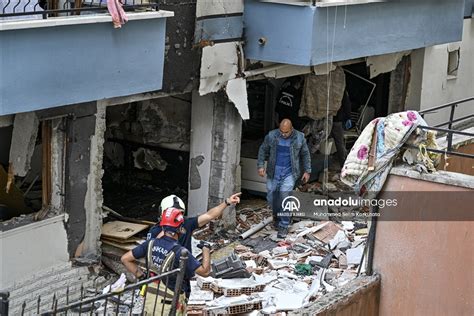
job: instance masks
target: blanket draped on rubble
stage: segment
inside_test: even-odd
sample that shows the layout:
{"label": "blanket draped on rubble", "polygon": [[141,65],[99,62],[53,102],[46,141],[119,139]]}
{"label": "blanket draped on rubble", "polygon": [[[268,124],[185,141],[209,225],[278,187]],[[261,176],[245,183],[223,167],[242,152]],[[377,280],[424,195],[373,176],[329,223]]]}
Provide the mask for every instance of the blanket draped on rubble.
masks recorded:
{"label": "blanket draped on rubble", "polygon": [[[382,118],[377,118],[371,121],[364,129],[349,153],[341,171],[341,180],[347,185],[352,187],[356,193],[370,197],[375,197],[382,188],[394,161],[400,151],[402,146],[407,143],[422,147],[422,144],[434,138],[434,133],[416,128],[419,126],[428,126],[423,118],[415,111],[408,111],[404,112],[394,113]],[[418,156],[417,162],[425,167],[420,171],[435,171],[433,162],[428,155]],[[373,168],[369,168],[369,159],[372,151],[375,157]],[[374,144],[376,147],[372,148]]]}

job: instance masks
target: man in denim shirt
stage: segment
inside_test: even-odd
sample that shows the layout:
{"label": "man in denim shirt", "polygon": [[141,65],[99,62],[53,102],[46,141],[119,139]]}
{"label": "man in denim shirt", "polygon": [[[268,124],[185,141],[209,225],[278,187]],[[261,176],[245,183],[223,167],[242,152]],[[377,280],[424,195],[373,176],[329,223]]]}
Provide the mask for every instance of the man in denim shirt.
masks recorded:
{"label": "man in denim shirt", "polygon": [[[268,133],[259,149],[257,166],[259,175],[263,177],[266,172],[267,178],[267,201],[272,207],[275,224],[278,228],[278,238],[282,238],[286,237],[291,214],[282,212],[282,201],[288,196],[294,188],[296,180],[301,178],[302,182],[305,183],[309,180],[311,171],[311,159],[305,138],[303,133],[293,129],[292,122],[288,119],[282,120],[278,129],[273,130]],[[265,171],[265,161],[267,161],[267,167]]]}

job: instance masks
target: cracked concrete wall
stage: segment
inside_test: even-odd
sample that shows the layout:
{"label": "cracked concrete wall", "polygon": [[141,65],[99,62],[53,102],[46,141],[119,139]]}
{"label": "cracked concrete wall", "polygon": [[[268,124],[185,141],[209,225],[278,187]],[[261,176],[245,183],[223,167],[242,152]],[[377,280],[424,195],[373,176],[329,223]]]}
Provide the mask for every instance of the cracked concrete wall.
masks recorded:
{"label": "cracked concrete wall", "polygon": [[51,207],[58,213],[64,211],[64,180],[65,182],[64,172],[65,164],[64,166],[66,137],[64,128],[65,126],[65,122],[63,118],[52,119],[51,152],[51,164],[52,168],[51,175],[52,179],[51,184]]}
{"label": "cracked concrete wall", "polygon": [[91,140],[96,131],[96,115],[97,109],[96,102],[93,102],[92,107],[89,107],[89,111],[84,113],[73,112],[76,116],[73,118],[68,118],[67,129],[66,170],[65,197],[65,209],[68,216],[68,220],[66,224],[68,235],[68,250],[70,257],[74,257],[78,247],[85,237],[86,225],[86,212],[85,203],[88,186],[88,176],[90,172],[91,164],[91,157],[90,153],[91,145]]}
{"label": "cracked concrete wall", "polygon": [[39,127],[39,121],[35,112],[29,112],[25,113],[20,113],[15,115],[13,129],[9,161],[13,170],[13,174],[22,177],[26,176],[27,173],[30,168],[31,158],[33,154]]}
{"label": "cracked concrete wall", "polygon": [[191,133],[190,156],[188,202],[188,211],[190,216],[196,216],[208,209],[209,184],[210,178],[212,148],[212,135],[213,131],[212,127],[214,112],[214,100],[212,94],[200,96],[198,92],[194,90],[192,101]]}
{"label": "cracked concrete wall", "polygon": [[186,94],[181,96],[159,98],[128,104],[110,107],[107,110],[108,115],[106,136],[107,140],[124,140],[136,143],[169,148],[184,151],[189,151],[191,120],[191,99],[190,95]]}
{"label": "cracked concrete wall", "polygon": [[[224,92],[219,92],[214,95],[214,111],[212,131],[212,155],[210,180],[209,189],[209,208],[221,203],[227,197],[233,193],[240,191],[241,185],[240,151],[241,145],[241,139],[242,119],[234,105],[230,103]],[[227,227],[234,226],[236,221],[235,207],[230,207],[228,211],[224,213],[223,218],[221,222]]]}
{"label": "cracked concrete wall", "polygon": [[106,127],[106,106],[99,101],[97,103],[97,112],[95,116],[95,129],[94,134],[91,138],[90,143],[90,160],[89,173],[87,177],[87,189],[85,197],[84,206],[86,214],[84,245],[81,257],[93,260],[99,259],[100,251],[100,239],[102,223],[102,206],[103,202],[102,185],[102,177],[104,172],[102,168],[104,147],[104,138]]}
{"label": "cracked concrete wall", "polygon": [[400,62],[396,67],[391,73],[390,77],[389,92],[388,109],[388,113],[392,113],[401,112],[405,110],[405,105],[408,91],[408,87],[410,80],[411,59],[410,56],[404,56]]}

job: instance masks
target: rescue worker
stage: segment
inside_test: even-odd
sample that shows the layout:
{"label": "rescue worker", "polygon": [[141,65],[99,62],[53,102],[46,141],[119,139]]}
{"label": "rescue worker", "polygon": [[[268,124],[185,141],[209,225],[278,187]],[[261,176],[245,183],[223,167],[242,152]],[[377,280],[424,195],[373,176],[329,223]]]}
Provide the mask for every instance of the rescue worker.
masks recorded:
{"label": "rescue worker", "polygon": [[[191,236],[195,230],[204,226],[214,219],[221,217],[226,207],[240,203],[240,198],[241,192],[232,195],[223,202],[215,207],[210,209],[206,213],[193,217],[184,218],[183,231],[179,238],[179,243],[192,252],[191,241]],[[177,195],[169,195],[162,200],[159,208],[160,214],[168,208],[172,207],[180,209],[184,216],[185,208],[185,204]],[[153,239],[160,236],[162,229],[159,225],[154,225],[149,231],[147,235],[147,240]]]}
{"label": "rescue worker", "polygon": [[278,124],[284,119],[290,119],[296,129],[301,129],[303,121],[298,114],[300,107],[302,96],[303,86],[304,80],[302,76],[295,76],[287,79],[282,85],[279,96],[278,96],[276,105],[275,110],[278,115]]}
{"label": "rescue worker", "polygon": [[[159,269],[167,256],[173,252],[175,256],[174,262],[170,270],[175,269],[179,267],[179,260],[184,247],[178,243],[178,238],[183,233],[184,218],[181,210],[172,207],[166,209],[163,213],[160,223],[163,232],[163,236],[159,238],[148,240],[122,256],[121,260],[129,272],[130,272],[139,280],[147,278],[145,273],[141,271],[135,261],[141,258],[145,258],[149,269],[160,271]],[[186,303],[191,291],[190,280],[196,274],[205,277],[209,275],[210,271],[210,246],[206,243],[202,243],[202,264],[189,252],[187,260],[181,294],[178,301],[177,314],[184,314]],[[173,294],[175,288],[177,275],[175,274],[164,279],[159,284],[159,290],[152,294],[152,290],[147,293],[145,304],[145,311],[151,315],[155,309],[159,315],[165,303],[165,311],[164,315],[168,315],[170,307],[171,299],[164,299],[162,294],[157,300],[155,294],[164,292],[164,285],[168,288],[167,292]],[[154,284],[154,283],[148,285],[149,290]]]}

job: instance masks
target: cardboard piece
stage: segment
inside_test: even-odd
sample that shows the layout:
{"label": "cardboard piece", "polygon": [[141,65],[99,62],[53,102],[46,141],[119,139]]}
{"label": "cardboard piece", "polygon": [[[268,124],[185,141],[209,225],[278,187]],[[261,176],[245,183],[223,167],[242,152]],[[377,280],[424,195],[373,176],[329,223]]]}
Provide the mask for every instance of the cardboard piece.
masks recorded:
{"label": "cardboard piece", "polygon": [[333,222],[327,222],[328,224],[326,225],[318,231],[313,234],[317,239],[325,243],[329,243],[330,240],[333,239],[337,232],[341,230],[341,229],[338,225]]}
{"label": "cardboard piece", "polygon": [[148,228],[148,225],[138,224],[120,221],[113,221],[107,223],[102,226],[102,236],[105,236],[120,239],[127,239],[144,230]]}

